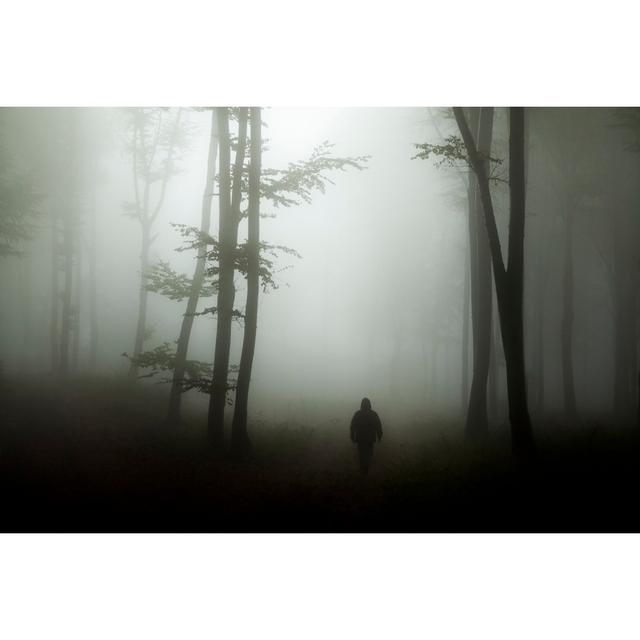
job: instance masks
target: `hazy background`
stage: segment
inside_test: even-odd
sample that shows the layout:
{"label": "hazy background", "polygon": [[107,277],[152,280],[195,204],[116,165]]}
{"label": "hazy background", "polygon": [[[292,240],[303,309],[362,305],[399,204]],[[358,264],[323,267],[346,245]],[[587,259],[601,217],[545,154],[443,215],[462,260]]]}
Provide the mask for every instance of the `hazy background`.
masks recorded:
{"label": "hazy background", "polygon": [[[460,419],[466,411],[462,377],[462,336],[464,284],[468,243],[466,192],[462,170],[415,159],[414,142],[439,142],[456,128],[437,108],[269,108],[264,110],[268,148],[263,157],[264,167],[280,167],[309,156],[315,146],[329,139],[337,156],[371,155],[367,170],[332,173],[326,194],[316,193],[311,204],[276,210],[264,201],[261,211],[278,215],[262,221],[261,239],[298,250],[303,259],[279,258],[278,289],[260,297],[258,333],[249,408],[254,419],[308,423],[345,420],[366,394],[386,420],[412,421],[435,415]],[[95,211],[97,229],[98,371],[106,376],[123,376],[129,363],[121,354],[132,349],[139,287],[140,227],[123,214],[123,202],[133,199],[131,159],[124,149],[124,110],[81,108],[80,135],[86,159],[78,168],[81,232],[86,241],[90,216]],[[56,128],[64,116],[64,109],[2,109],[2,150],[35,176],[42,193],[34,240],[25,245],[23,257],[4,258],[0,275],[0,353],[6,371],[41,372],[49,370],[50,235],[47,211],[58,204],[63,184],[65,157]],[[554,133],[545,134],[545,110],[529,110],[539,136],[531,138],[526,231],[525,316],[528,368],[540,352],[531,329],[538,313],[543,313],[545,411],[562,408],[559,356],[563,200],[549,175]],[[577,284],[575,288],[575,379],[579,407],[592,417],[610,412],[613,357],[610,291],[607,284],[608,208],[599,192],[577,200],[580,221],[575,238]],[[195,254],[175,251],[182,241],[170,222],[199,226],[209,136],[210,112],[185,109],[191,143],[179,163],[182,172],[168,183],[166,201],[153,228],[157,236],[151,252],[151,261],[165,260],[191,278]],[[612,157],[601,154],[604,144],[617,146],[618,176],[635,176],[637,161],[617,139],[607,110],[554,110],[553,127],[564,117],[563,131],[576,127],[573,161],[589,166],[580,179],[598,185],[606,180],[593,174]],[[148,325],[153,331],[144,348],[176,340],[185,304],[149,294]],[[188,356],[211,362],[216,319],[205,316],[196,319]],[[489,417],[497,427],[505,422],[504,369],[498,339],[493,367],[493,400]],[[87,273],[82,275],[79,375],[85,366],[88,338],[86,304]],[[506,158],[506,109],[496,109],[494,155]],[[498,219],[504,234],[508,201],[507,185],[498,183],[493,187]],[[238,363],[242,331],[236,326],[231,362]],[[244,280],[237,278],[236,307],[244,308]],[[543,307],[534,302],[541,272],[545,301]],[[206,398],[192,390],[187,402],[204,407]],[[628,211],[633,212],[637,194],[624,192]],[[540,381],[530,375],[530,391],[533,395]],[[199,309],[214,303],[201,298]],[[246,238],[245,221],[238,237]]]}

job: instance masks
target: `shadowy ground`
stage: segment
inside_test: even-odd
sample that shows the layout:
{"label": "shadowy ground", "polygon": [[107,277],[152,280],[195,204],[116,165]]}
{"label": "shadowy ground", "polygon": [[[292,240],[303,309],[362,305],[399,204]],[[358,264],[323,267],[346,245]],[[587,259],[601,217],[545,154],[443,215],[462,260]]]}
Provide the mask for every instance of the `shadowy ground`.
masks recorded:
{"label": "shadowy ground", "polygon": [[348,440],[348,417],[339,425],[251,424],[254,445],[251,459],[241,464],[209,459],[204,448],[204,416],[189,414],[180,430],[170,430],[163,424],[167,390],[114,379],[77,379],[64,387],[44,377],[4,382],[0,394],[0,530],[7,532],[308,532],[439,532],[640,531],[636,502],[639,487],[638,442],[635,433],[603,425],[571,429],[550,425],[536,425],[540,462],[531,470],[518,469],[511,458],[507,434],[503,431],[481,448],[463,447],[460,424],[385,426],[385,439],[375,450],[371,476],[363,478],[358,475],[355,449]]}

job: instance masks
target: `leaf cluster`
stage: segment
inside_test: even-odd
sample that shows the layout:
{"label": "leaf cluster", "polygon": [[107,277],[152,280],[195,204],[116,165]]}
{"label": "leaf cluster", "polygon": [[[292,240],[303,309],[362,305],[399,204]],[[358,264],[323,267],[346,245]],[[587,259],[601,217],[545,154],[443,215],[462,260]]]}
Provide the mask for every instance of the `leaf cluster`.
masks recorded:
{"label": "leaf cluster", "polygon": [[[167,261],[160,261],[149,268],[146,274],[146,287],[147,291],[157,293],[175,301],[179,302],[189,297],[193,288],[193,279],[188,277],[186,274],[176,272]],[[200,297],[206,297],[213,296],[217,289],[215,282],[208,284],[202,284],[200,291]]]}
{"label": "leaf cluster", "polygon": [[[125,351],[122,355],[139,368],[149,370],[137,377],[141,378],[157,378],[158,383],[171,383],[174,376],[168,374],[175,369],[176,353],[172,346],[169,342],[165,342],[151,350],[143,352],[136,357],[128,355]],[[193,389],[209,394],[212,388],[213,380],[212,368],[210,364],[197,360],[186,360],[185,365],[185,376],[181,383],[181,391],[185,392]],[[236,387],[235,380],[231,379],[227,386],[228,390]],[[238,367],[234,365],[230,367],[230,372],[237,373]]]}

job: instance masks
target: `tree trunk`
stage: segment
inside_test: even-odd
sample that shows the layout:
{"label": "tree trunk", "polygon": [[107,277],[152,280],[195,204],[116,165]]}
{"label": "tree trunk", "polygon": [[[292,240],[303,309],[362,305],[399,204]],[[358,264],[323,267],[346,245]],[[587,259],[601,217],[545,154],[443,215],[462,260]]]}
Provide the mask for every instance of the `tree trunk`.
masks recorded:
{"label": "tree trunk", "polygon": [[462,108],[454,108],[454,113],[468,153],[470,163],[477,177],[491,253],[507,372],[507,382],[512,444],[515,455],[521,459],[528,459],[534,454],[534,445],[527,403],[523,331],[523,286],[525,203],[524,174],[524,108],[510,108],[509,170],[510,174],[510,211],[508,257],[507,267],[504,266],[484,158],[479,154]]}
{"label": "tree trunk", "polygon": [[[497,422],[501,421],[501,405],[499,401],[498,385],[499,379],[499,359],[498,350],[500,337],[499,332],[499,322],[492,323],[490,354],[489,376],[488,383],[488,418],[493,421]],[[497,319],[498,315],[495,302],[492,305],[492,317]],[[495,299],[494,295],[491,299]]]}
{"label": "tree trunk", "polygon": [[70,345],[73,312],[72,303],[73,271],[73,225],[71,211],[68,203],[67,208],[64,213],[63,222],[63,253],[64,275],[64,286],[62,298],[62,317],[60,339],[60,373],[63,377],[69,373]]}
{"label": "tree trunk", "polygon": [[57,222],[57,216],[52,211],[51,218],[51,268],[50,289],[51,297],[50,320],[50,328],[51,369],[54,374],[59,371],[59,354],[60,356],[58,331],[59,319],[59,285],[58,281],[59,275],[58,227]]}
{"label": "tree trunk", "polygon": [[173,168],[173,156],[175,151],[180,128],[182,109],[178,109],[175,119],[160,184],[160,192],[155,206],[151,207],[150,200],[151,187],[153,182],[152,161],[157,151],[160,140],[162,121],[162,111],[160,114],[154,141],[150,151],[151,160],[148,161],[144,174],[144,189],[141,203],[138,190],[137,155],[138,140],[137,135],[137,124],[134,130],[133,150],[134,154],[134,182],[136,194],[136,204],[137,216],[140,222],[142,234],[140,286],[137,323],[133,354],[129,371],[129,376],[133,378],[137,377],[138,371],[137,359],[142,352],[145,340],[148,290],[147,291],[150,249],[155,237],[151,236],[152,227],[161,209],[165,199],[167,185],[171,176]]}
{"label": "tree trunk", "polygon": [[538,416],[544,415],[545,391],[544,325],[545,311],[545,296],[547,267],[544,246],[545,248],[546,239],[541,231],[538,237],[537,249],[538,253],[537,276],[535,298],[535,317],[536,329],[535,334],[534,363],[535,375],[537,380],[535,405]]}
{"label": "tree trunk", "polygon": [[[90,243],[88,255],[89,295],[89,344],[88,367],[90,372],[95,372],[97,360],[98,334],[97,301],[97,279],[96,274],[97,246],[96,215],[96,194],[94,185],[93,203],[90,220]],[[97,184],[98,176],[97,169],[94,173],[95,186]]]}
{"label": "tree trunk", "polygon": [[239,130],[231,197],[230,201],[230,177],[229,173],[230,155],[227,108],[218,108],[218,119],[220,142],[220,250],[217,307],[217,322],[212,384],[208,416],[208,436],[210,447],[220,450],[224,442],[224,419],[228,380],[229,361],[235,293],[234,277],[241,194],[241,177],[246,147],[247,109],[241,107],[239,115]]}
{"label": "tree trunk", "polygon": [[150,225],[147,223],[142,223],[142,238],[140,260],[140,284],[138,300],[138,309],[137,322],[133,353],[134,360],[130,364],[129,375],[132,378],[136,378],[138,374],[138,366],[135,361],[142,352],[145,338],[146,326],[147,301],[148,297],[147,282],[147,277],[149,266],[150,240]]}
{"label": "tree trunk", "polygon": [[635,350],[629,347],[636,344],[635,333],[634,303],[635,297],[632,275],[633,267],[629,234],[619,212],[613,216],[614,231],[614,266],[613,270],[614,332],[615,349],[614,358],[614,412],[616,421],[620,424],[629,423],[632,410],[632,400],[637,372],[635,365]]}
{"label": "tree trunk", "polygon": [[[469,239],[468,251],[465,253],[464,274],[463,301],[462,337],[462,355],[461,378],[461,390],[462,394],[461,403],[462,411],[466,413],[469,397],[469,343],[470,321],[471,271],[470,257],[471,243]],[[469,209],[472,209],[470,204]]]}
{"label": "tree trunk", "polygon": [[533,453],[533,439],[527,400],[524,349],[523,310],[525,203],[525,156],[524,133],[525,116],[524,108],[512,107],[510,111],[509,162],[510,186],[510,206],[509,245],[506,289],[502,295],[498,294],[499,307],[501,297],[506,311],[500,315],[505,318],[503,333],[509,395],[509,413],[514,449],[518,454],[527,456]]}
{"label": "tree trunk", "polygon": [[[477,177],[470,171],[467,181],[467,196],[468,210],[467,227],[468,251],[465,257],[465,268],[463,318],[463,411],[468,414],[469,392],[469,325],[472,325],[471,329],[473,334],[472,346],[475,350],[476,325],[477,315],[475,310],[477,303],[477,273],[476,269],[477,261],[477,245],[475,241],[476,233],[475,227],[477,220],[475,213],[477,205]],[[480,108],[474,107],[469,109],[469,127],[476,137],[479,123]],[[475,355],[471,361],[475,361]]]}
{"label": "tree trunk", "polygon": [[[182,389],[185,373],[185,365],[187,360],[189,343],[196,310],[205,276],[207,247],[202,245],[199,250],[191,288],[185,311],[177,344],[175,364],[169,402],[168,415],[168,423],[174,425],[178,424],[180,420]],[[209,233],[211,224],[211,210],[215,186],[216,170],[216,162],[218,150],[218,131],[216,110],[212,108],[211,128],[206,182],[202,201],[201,222],[200,229],[202,233]]]}
{"label": "tree trunk", "polygon": [[69,143],[68,152],[69,164],[66,170],[66,191],[63,195],[64,208],[63,213],[63,256],[64,286],[62,298],[62,316],[60,338],[60,365],[59,369],[62,376],[68,375],[71,368],[71,346],[74,315],[73,303],[74,281],[74,259],[76,251],[77,220],[76,200],[77,140],[78,130],[75,110],[69,110],[68,115],[68,139]]}
{"label": "tree trunk", "polygon": [[82,248],[80,227],[77,223],[75,237],[75,268],[73,304],[73,328],[71,354],[71,368],[73,372],[78,372],[80,340],[80,315],[81,293]]}
{"label": "tree trunk", "polygon": [[231,452],[234,457],[241,458],[246,454],[250,445],[247,428],[248,402],[249,388],[256,340],[259,290],[259,227],[261,158],[261,108],[253,107],[250,114],[251,129],[249,183],[247,258],[247,299],[246,304],[243,342],[238,377],[231,438]]}
{"label": "tree trunk", "polygon": [[565,222],[564,254],[563,269],[563,305],[561,335],[564,405],[566,419],[571,423],[576,422],[577,418],[574,378],[573,355],[573,332],[574,316],[573,287],[574,283],[573,272],[573,238],[574,216],[572,203],[568,203]]}
{"label": "tree trunk", "polygon": [[32,308],[31,263],[30,256],[24,255],[20,262],[20,276],[22,281],[21,292],[21,299],[22,307],[21,311],[22,325],[22,368],[28,370],[30,369],[33,339],[32,330]]}
{"label": "tree trunk", "polygon": [[[477,177],[473,178],[474,193],[473,208],[470,212],[474,223],[470,225],[470,243],[476,246],[471,255],[476,259],[471,268],[475,275],[472,279],[472,285],[475,289],[472,295],[472,304],[474,339],[474,358],[473,375],[465,431],[465,435],[468,440],[479,440],[485,438],[488,432],[487,399],[487,383],[490,361],[492,306],[492,287],[491,258],[480,198],[477,192]],[[480,115],[477,138],[478,142],[478,151],[486,159],[490,155],[493,125],[493,108],[483,108]],[[485,167],[489,164],[485,159]]]}

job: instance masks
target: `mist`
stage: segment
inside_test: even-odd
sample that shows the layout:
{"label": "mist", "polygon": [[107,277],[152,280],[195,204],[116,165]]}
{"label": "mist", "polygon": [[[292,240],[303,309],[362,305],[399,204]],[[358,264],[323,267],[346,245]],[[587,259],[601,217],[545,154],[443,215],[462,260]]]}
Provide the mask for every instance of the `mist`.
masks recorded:
{"label": "mist", "polygon": [[[636,108],[146,108],[5,108],[0,110],[0,354],[4,413],[2,471],[13,483],[5,490],[26,528],[74,528],[73,506],[99,496],[109,507],[93,514],[89,529],[328,530],[501,529],[491,510],[509,499],[513,476],[535,497],[557,492],[557,502],[542,522],[529,510],[514,515],[517,529],[565,528],[556,479],[575,468],[585,487],[598,484],[595,469],[615,468],[637,481],[634,460],[638,425],[638,315],[640,114]],[[363,398],[369,398],[382,427],[363,458],[356,416]],[[27,519],[24,502],[58,499],[54,520]],[[588,489],[575,500],[586,508],[573,522],[600,529],[604,515],[587,513]],[[415,507],[426,503],[443,513],[438,524],[415,518]],[[152,487],[159,477],[173,497],[168,516]],[[205,486],[222,496],[213,513],[203,509]],[[458,511],[461,504],[483,512],[481,521]],[[149,509],[132,516],[138,498]],[[127,480],[109,478],[118,468]],[[613,520],[632,529],[634,520]],[[147,474],[140,490],[136,473]]]}

